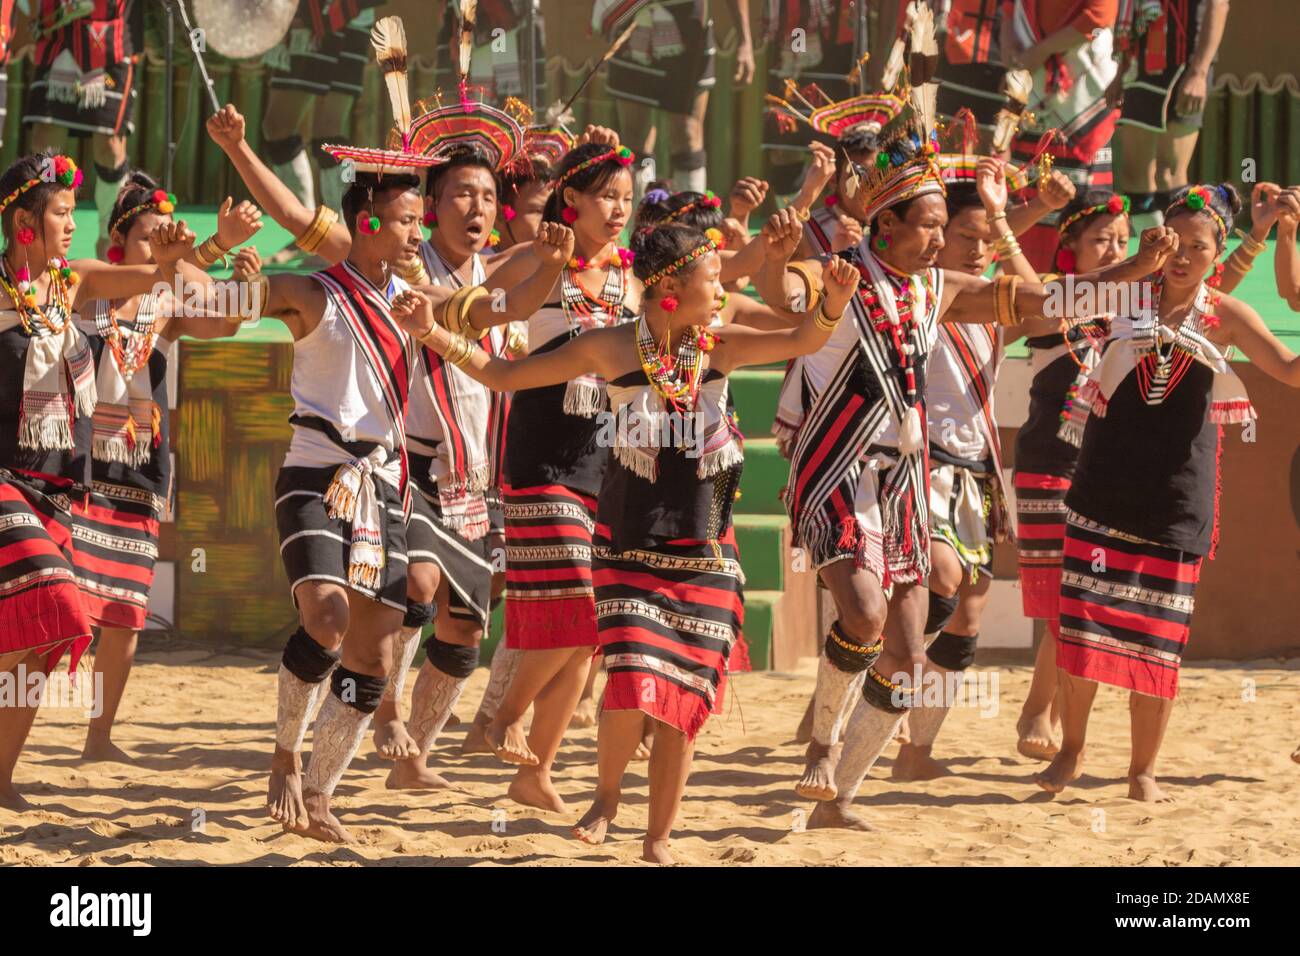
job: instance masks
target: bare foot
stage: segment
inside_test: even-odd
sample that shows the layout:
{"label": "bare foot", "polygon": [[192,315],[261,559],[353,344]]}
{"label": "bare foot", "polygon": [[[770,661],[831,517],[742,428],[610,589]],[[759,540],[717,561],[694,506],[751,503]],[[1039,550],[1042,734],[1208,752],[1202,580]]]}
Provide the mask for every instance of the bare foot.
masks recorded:
{"label": "bare foot", "polygon": [[113,743],[107,734],[97,733],[91,730],[87,736],[82,755],[82,760],[96,762],[111,762],[127,764],[136,764],[136,758],[123,750]]}
{"label": "bare foot", "polygon": [[643,843],[643,850],[642,859],[648,862],[664,865],[672,865],[677,862],[668,850],[669,839],[647,839]]}
{"label": "bare foot", "polygon": [[1082,774],[1083,760],[1084,754],[1082,750],[1074,754],[1061,750],[1045,770],[1035,775],[1034,780],[1042,789],[1054,793],[1061,793],[1068,784],[1078,779]]}
{"label": "bare foot", "polygon": [[459,726],[462,722],[458,716],[453,712],[449,714],[444,727],[450,727]]}
{"label": "bare foot", "polygon": [[608,825],[614,820],[618,807],[617,801],[604,799],[598,794],[591,807],[573,827],[572,832],[577,839],[591,845],[601,845],[606,837]]}
{"label": "bare foot", "polygon": [[418,759],[408,759],[395,762],[385,782],[385,788],[392,790],[429,790],[452,789],[452,784],[439,774],[428,767]]}
{"label": "bare foot", "polygon": [[812,740],[812,735],[814,715],[814,699],[810,699],[796,731],[795,739],[795,743],[806,744]]}
{"label": "bare foot", "polygon": [[0,808],[16,812],[23,812],[31,809],[32,805],[18,793],[11,783],[0,784]]}
{"label": "bare foot", "polygon": [[565,812],[568,808],[563,799],[554,788],[548,772],[538,767],[520,767],[510,785],[507,792],[507,797],[517,803],[552,812]]}
{"label": "bare foot", "polygon": [[900,745],[910,744],[910,723],[909,714],[905,713],[899,726],[892,741]]}
{"label": "bare foot", "polygon": [[268,813],[273,820],[280,823],[287,829],[294,830],[307,823],[308,816],[302,794],[302,769],[300,754],[283,752],[277,747],[272,761],[267,800]]}
{"label": "bare foot", "polygon": [[837,800],[818,803],[806,821],[806,829],[847,829],[870,833],[874,829],[863,816],[849,809],[847,804]]}
{"label": "bare foot", "polygon": [[391,760],[401,760],[420,756],[419,746],[407,731],[402,720],[398,717],[391,720],[376,724],[374,731],[374,744],[381,758]]}
{"label": "bare foot", "polygon": [[808,744],[805,772],[794,788],[799,796],[820,801],[834,800],[839,794],[834,781],[834,773],[842,751],[842,744],[827,745],[812,741]]}
{"label": "bare foot", "polygon": [[1059,747],[1053,742],[1050,717],[1045,714],[1032,718],[1021,717],[1017,724],[1018,743],[1017,750],[1021,755],[1034,759],[1051,761],[1059,752]]}
{"label": "bare foot", "polygon": [[891,771],[891,777],[896,780],[905,782],[930,780],[952,774],[947,768],[932,758],[929,747],[922,747],[918,745],[904,744],[900,749]]}
{"label": "bare foot", "polygon": [[485,730],[485,737],[494,754],[504,762],[514,765],[529,766],[536,766],[540,761],[529,748],[521,722],[517,722],[508,726],[502,731],[494,722]]}
{"label": "bare foot", "polygon": [[1145,774],[1138,774],[1129,778],[1129,798],[1144,802],[1173,802],[1174,798],[1161,788],[1153,775]]}
{"label": "bare foot", "polygon": [[483,753],[493,753],[493,749],[487,741],[486,730],[490,722],[479,713],[471,723],[461,745],[460,752],[461,756]]}
{"label": "bare foot", "polygon": [[585,729],[596,725],[597,719],[596,704],[594,698],[585,698],[580,700],[569,722],[569,729]]}
{"label": "bare foot", "polygon": [[311,793],[305,797],[304,802],[307,808],[307,822],[305,826],[291,831],[306,837],[324,842],[349,844],[356,842],[354,838],[338,819],[330,811],[328,798],[322,794]]}

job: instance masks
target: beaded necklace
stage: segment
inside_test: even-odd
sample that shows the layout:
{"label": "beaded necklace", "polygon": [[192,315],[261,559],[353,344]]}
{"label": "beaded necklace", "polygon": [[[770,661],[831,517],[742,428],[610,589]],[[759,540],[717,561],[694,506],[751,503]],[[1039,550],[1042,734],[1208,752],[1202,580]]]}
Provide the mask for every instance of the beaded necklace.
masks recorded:
{"label": "beaded necklace", "polygon": [[643,314],[637,325],[637,345],[640,362],[649,382],[671,407],[678,412],[693,411],[702,381],[704,354],[712,350],[718,342],[717,336],[700,326],[692,326],[682,335],[675,357],[669,354],[666,338],[662,345],[656,344],[649,330],[648,320]]}
{"label": "beaded necklace", "polygon": [[[1211,315],[1203,315],[1197,303],[1200,297],[1199,287],[1185,316],[1174,331],[1173,339],[1166,346],[1160,339],[1160,306],[1163,289],[1163,273],[1158,273],[1152,284],[1153,290],[1149,307],[1154,323],[1148,336],[1144,336],[1135,343],[1139,356],[1135,367],[1139,393],[1147,405],[1161,404],[1181,381],[1200,350],[1193,336],[1203,336]],[[1210,300],[1211,308],[1219,302],[1219,294],[1215,293]]]}
{"label": "beaded necklace", "polygon": [[[915,296],[911,277],[899,272],[877,258],[894,287],[896,317],[888,315],[865,263],[856,263],[862,281],[856,293],[867,313],[870,324],[877,333],[888,338],[893,347],[898,366],[904,373],[907,404],[914,407],[918,398],[915,369],[916,357],[920,352],[920,328],[914,313]],[[923,278],[923,283],[928,292],[929,278],[928,271]]]}
{"label": "beaded necklace", "polygon": [[118,368],[128,383],[137,372],[149,362],[158,334],[155,328],[157,296],[149,294],[141,297],[134,317],[127,328],[119,323],[117,310],[114,304],[101,300],[96,309],[95,321],[98,332],[104,339]]}
{"label": "beaded necklace", "polygon": [[[625,298],[628,285],[627,278],[631,260],[631,251],[617,247],[601,262],[588,262],[580,257],[571,258],[561,273],[561,305],[570,327],[578,326],[587,329],[617,322]],[[580,280],[579,273],[588,269],[608,267],[604,284],[599,295],[593,295]],[[596,314],[598,310],[605,315],[604,321]],[[618,268],[613,267],[617,261]]]}
{"label": "beaded necklace", "polygon": [[[0,256],[0,285],[13,301],[23,329],[30,336],[38,334],[33,316],[48,333],[55,335],[63,334],[72,314],[70,290],[72,284],[69,280],[70,271],[64,261],[49,260],[48,269],[50,277],[49,301],[43,309],[36,301],[29,282],[28,292],[20,291],[14,279],[10,276],[7,260]],[[57,310],[58,320],[52,317]]]}

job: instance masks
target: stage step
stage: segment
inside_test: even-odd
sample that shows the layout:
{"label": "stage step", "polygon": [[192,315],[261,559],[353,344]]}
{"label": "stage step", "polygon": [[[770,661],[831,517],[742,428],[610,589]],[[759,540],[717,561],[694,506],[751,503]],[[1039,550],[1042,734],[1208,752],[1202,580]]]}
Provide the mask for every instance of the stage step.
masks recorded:
{"label": "stage step", "polygon": [[771,427],[776,411],[781,387],[784,377],[784,367],[775,369],[767,368],[743,369],[730,374],[731,389],[741,431],[747,440],[771,437]]}
{"label": "stage step", "polygon": [[779,453],[775,438],[752,438],[745,442],[745,461],[740,486],[741,496],[735,504],[735,513],[785,515],[785,507],[779,496],[781,490],[786,486],[789,476],[789,462]]}

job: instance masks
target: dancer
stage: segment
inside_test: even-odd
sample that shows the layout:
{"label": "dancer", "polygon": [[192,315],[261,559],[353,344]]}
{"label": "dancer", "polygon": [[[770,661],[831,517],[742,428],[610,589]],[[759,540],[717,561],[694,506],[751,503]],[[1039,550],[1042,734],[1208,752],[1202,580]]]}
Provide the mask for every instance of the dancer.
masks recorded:
{"label": "dancer", "polygon": [[[618,103],[619,127],[627,141],[642,155],[652,156],[658,132],[652,120],[655,107],[668,114],[667,135],[670,142],[671,178],[679,190],[706,191],[707,181],[704,124],[710,92],[716,84],[715,68],[716,52],[709,0],[654,0],[634,6],[635,29],[626,45],[611,60],[606,79],[606,92]],[[729,0],[730,9],[739,33],[734,81],[738,87],[748,86],[754,78],[755,66],[748,3]],[[616,18],[630,5],[619,0],[600,0],[594,5],[592,26],[612,41],[633,20],[620,18],[615,26],[603,22],[607,14]]]}
{"label": "dancer", "polygon": [[[233,334],[239,326],[189,314],[170,292],[153,291],[123,299],[94,301],[79,324],[97,354],[97,404],[93,415],[90,493],[73,502],[74,567],[91,621],[100,629],[94,656],[95,686],[100,695],[88,731],[82,759],[130,762],[134,759],[111,741],[112,727],[131,669],[140,632],[144,626],[158,548],[159,521],[171,498],[171,455],[169,450],[167,380],[168,346],[180,337],[215,338]],[[109,229],[109,262],[126,266],[153,264],[150,237],[172,220],[176,200],[146,174],[130,173],[113,208]],[[250,239],[260,226],[260,213],[246,202],[232,208],[229,199],[219,212],[217,234],[185,256],[205,263],[208,249],[227,251]]]}
{"label": "dancer", "polygon": [[1156,762],[1178,688],[1179,667],[1192,619],[1195,589],[1206,554],[1213,558],[1219,535],[1218,471],[1224,427],[1257,418],[1243,385],[1223,355],[1228,345],[1239,349],[1261,372],[1289,386],[1300,388],[1300,358],[1283,345],[1250,306],[1216,289],[1230,223],[1242,206],[1234,187],[1228,184],[1193,186],[1174,195],[1165,222],[1178,238],[1176,252],[1153,278],[1140,312],[1116,317],[1103,356],[1082,389],[1071,419],[1085,421],[1074,478],[1067,496],[1057,656],[1062,704],[1063,739],[1059,754],[1034,780],[1047,792],[1060,792],[1082,773],[1088,720],[1098,681],[1130,690],[1132,745],[1128,797],[1147,802],[1172,800],[1156,781]]}
{"label": "dancer", "polygon": [[[155,250],[157,265],[112,266],[92,260],[66,260],[74,229],[75,192],[83,176],[68,156],[41,153],[21,157],[0,175],[0,224],[6,244],[0,263],[0,469],[0,671],[26,689],[23,673],[49,675],[67,653],[72,671],[91,639],[91,625],[74,566],[72,503],[89,484],[90,416],[97,402],[93,353],[75,322],[79,306],[98,298],[127,298],[150,290],[157,281],[171,281],[173,263],[188,250],[194,235],[177,223]],[[0,710],[0,806],[17,811],[30,806],[14,787],[13,773],[37,711],[24,700]]]}
{"label": "dancer", "polygon": [[[650,764],[650,812],[642,859],[672,864],[668,840],[689,772],[694,738],[717,703],[743,616],[739,567],[730,515],[743,458],[738,432],[726,411],[727,372],[743,365],[761,364],[818,347],[828,335],[857,283],[857,272],[843,261],[827,268],[825,296],[796,329],[764,332],[731,324],[719,337],[707,331],[713,312],[725,312],[716,245],[695,229],[673,224],[636,231],[633,238],[634,268],[646,291],[641,316],[620,327],[594,330],[543,353],[510,363],[471,353],[465,341],[435,324],[430,302],[418,292],[397,297],[395,307],[413,333],[496,389],[521,389],[595,373],[609,383],[614,452],[602,481],[593,567],[601,645],[608,671],[599,735],[600,778],[595,803],[574,829],[584,842],[601,843],[618,808],[623,772],[641,735],[642,713],[653,716],[658,724]],[[801,231],[795,215],[783,210],[766,228],[769,255],[783,261],[794,249]],[[664,455],[663,447],[687,453]]]}
{"label": "dancer", "polygon": [[1277,201],[1279,211],[1278,232],[1275,254],[1275,273],[1278,292],[1292,310],[1300,312],[1300,252],[1297,248],[1297,231],[1300,226],[1300,186],[1294,186],[1282,191],[1278,196]]}
{"label": "dancer", "polygon": [[[1002,460],[993,397],[1006,343],[1024,332],[1032,334],[1035,322],[1057,326],[1054,320],[1032,320],[1017,327],[1001,328],[968,324],[942,324],[927,369],[926,382],[930,469],[929,496],[932,568],[929,579],[929,608],[924,630],[927,642],[925,671],[916,685],[922,689],[908,718],[909,738],[901,745],[890,776],[905,781],[933,779],[948,772],[930,754],[966,669],[973,665],[982,615],[992,583],[993,544],[1007,539],[1013,531],[1002,476]],[[946,271],[982,277],[996,254],[1002,273],[1037,281],[1006,221],[1007,187],[998,188],[992,165],[999,161],[965,154],[942,154],[939,159],[946,190],[948,221],[937,265]]]}
{"label": "dancer", "polygon": [[[807,767],[796,791],[822,801],[809,823],[816,826],[866,826],[847,809],[856,789],[908,709],[911,676],[923,667],[924,582],[930,571],[923,371],[940,320],[1010,325],[1041,314],[1049,290],[1011,275],[992,281],[934,268],[947,221],[942,178],[922,118],[917,125],[880,150],[889,159],[861,179],[871,236],[848,255],[868,274],[868,281],[853,303],[857,337],[843,343],[840,363],[801,427],[792,459],[789,504],[796,545],[806,548],[835,599],[839,618],[832,626],[819,667],[816,711]],[[766,270],[755,284],[768,302],[797,294],[823,267],[816,259],[795,264],[794,282]],[[846,731],[854,750],[838,773],[840,728],[858,679],[864,695]],[[1170,240],[1153,234],[1142,254],[1148,258]],[[1133,273],[1132,266],[1098,278],[1112,282]],[[875,400],[864,403],[850,398],[866,387]],[[1004,179],[1000,165],[985,174]]]}
{"label": "dancer", "polygon": [[69,137],[91,137],[95,169],[94,205],[98,215],[97,257],[107,248],[110,213],[128,168],[126,145],[134,130],[134,109],[140,69],[135,48],[139,36],[143,6],[130,0],[92,0],[74,5],[63,0],[40,0],[33,12],[33,31],[36,37],[35,70],[29,86],[22,119],[23,125],[32,124],[31,146],[34,151],[63,149]]}
{"label": "dancer", "polygon": [[1188,184],[1188,171],[1204,121],[1204,111],[1210,92],[1212,67],[1224,32],[1229,11],[1229,0],[1121,0],[1116,21],[1116,41],[1121,60],[1118,82],[1122,83],[1123,104],[1115,135],[1121,163],[1116,180],[1117,189],[1131,197],[1135,221],[1160,223],[1171,194]]}
{"label": "dancer", "polygon": [[[1053,739],[1057,725],[1056,636],[1058,624],[1065,497],[1069,489],[1077,458],[1077,446],[1057,436],[1062,424],[1069,420],[1074,395],[1099,356],[1107,325],[1104,317],[1093,325],[1080,325],[1066,333],[1027,336],[1032,376],[1027,417],[1017,434],[1013,478],[1017,503],[1017,542],[1022,603],[1025,616],[1046,622],[1049,635],[1039,642],[1031,686],[1017,723],[1018,753],[1033,759],[1051,760],[1059,750]],[[1130,234],[1127,198],[1104,191],[1085,191],[1062,211],[1055,265],[1058,274],[1090,273],[1116,265],[1125,257]]]}

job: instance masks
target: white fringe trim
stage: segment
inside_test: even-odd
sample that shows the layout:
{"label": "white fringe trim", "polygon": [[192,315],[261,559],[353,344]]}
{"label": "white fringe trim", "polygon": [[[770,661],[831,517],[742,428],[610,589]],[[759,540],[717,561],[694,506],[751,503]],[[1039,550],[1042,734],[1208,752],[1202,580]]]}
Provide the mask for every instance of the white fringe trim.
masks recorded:
{"label": "white fringe trim", "polygon": [[1209,418],[1212,423],[1221,424],[1238,424],[1257,419],[1258,415],[1252,404],[1248,401],[1216,402],[1212,404]]}
{"label": "white fringe trim", "polygon": [[701,478],[709,478],[742,464],[744,460],[743,450],[739,442],[733,438],[720,448],[703,455],[697,468],[697,476]]}
{"label": "white fringe trim", "polygon": [[605,391],[599,386],[588,381],[572,380],[567,384],[563,404],[563,411],[567,414],[591,419],[605,409]]}
{"label": "white fringe trim", "polygon": [[22,416],[19,426],[19,445],[23,448],[38,450],[68,450],[74,447],[71,421],[65,416],[52,417],[46,416],[36,417]]}
{"label": "white fringe trim", "polygon": [[113,436],[109,437],[96,436],[93,441],[93,458],[100,461],[117,462],[138,467],[148,462],[151,456],[152,445],[151,436],[149,441],[137,442],[133,448],[124,437]]}
{"label": "white fringe trim", "polygon": [[643,450],[626,445],[616,444],[613,450],[616,459],[626,468],[640,477],[652,482],[656,481],[658,476],[658,468],[657,455],[649,454]]}

